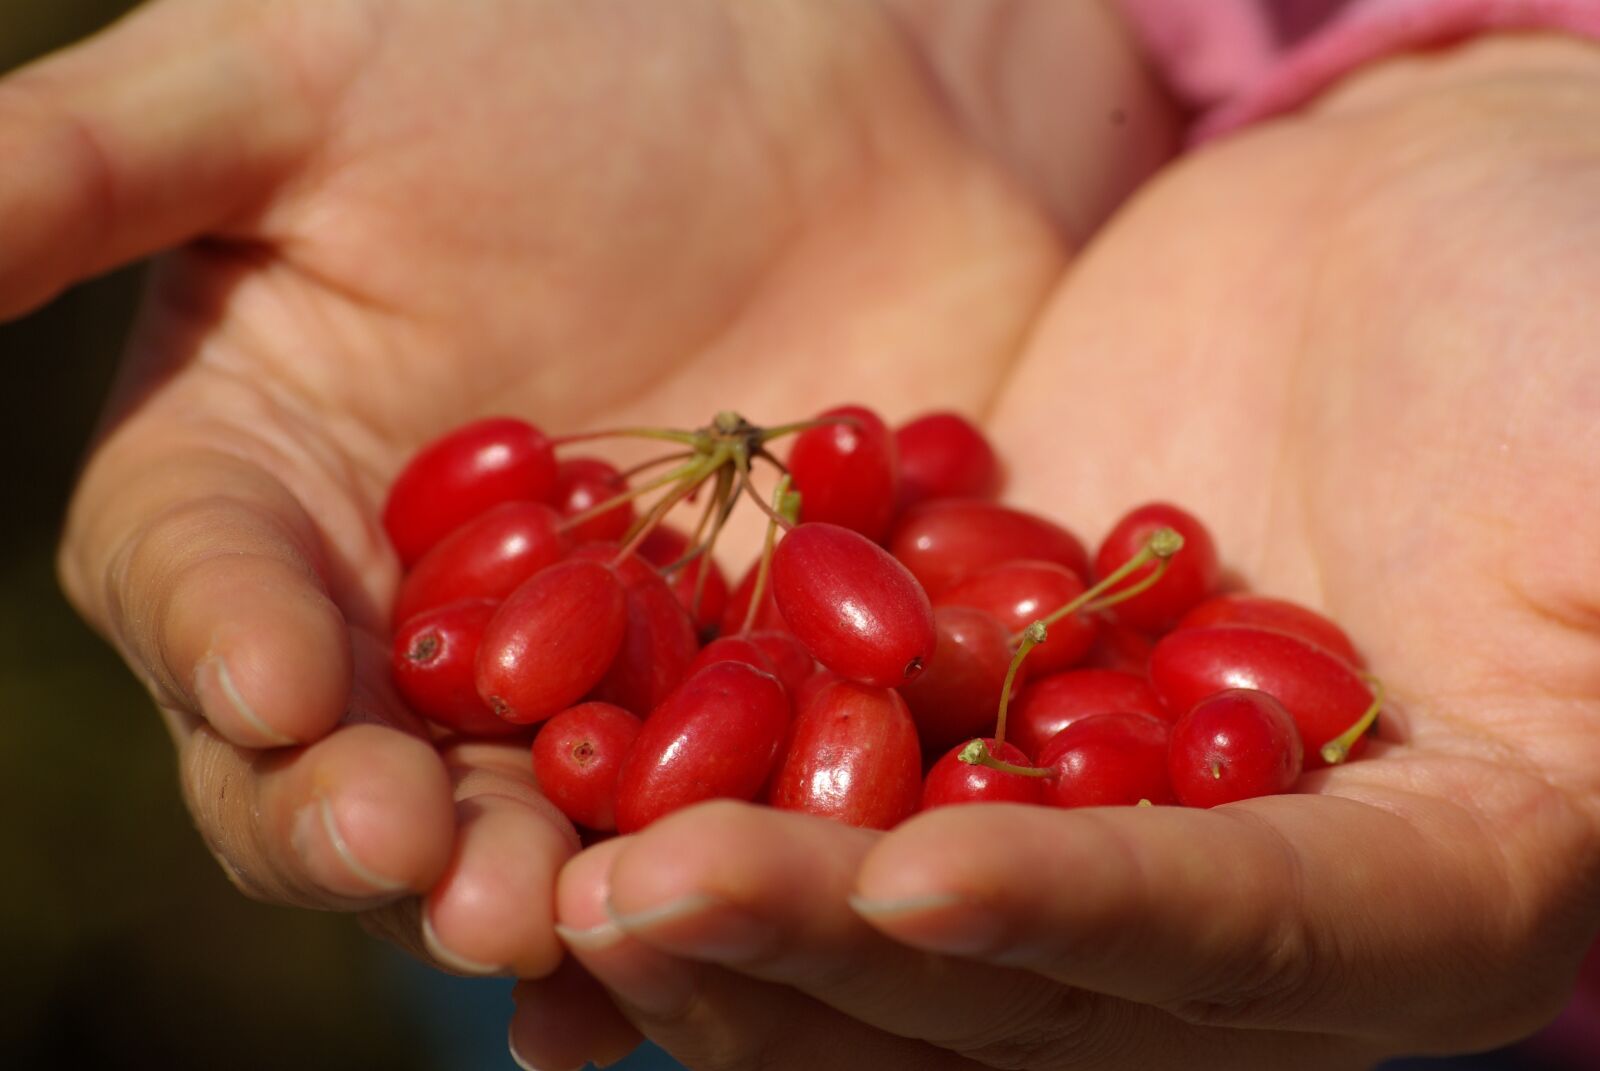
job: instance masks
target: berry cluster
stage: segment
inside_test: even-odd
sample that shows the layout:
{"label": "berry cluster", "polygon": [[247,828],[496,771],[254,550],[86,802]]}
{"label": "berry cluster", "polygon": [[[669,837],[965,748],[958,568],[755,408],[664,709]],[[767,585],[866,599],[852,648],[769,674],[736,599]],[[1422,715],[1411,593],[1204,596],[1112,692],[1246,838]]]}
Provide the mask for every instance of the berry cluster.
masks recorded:
{"label": "berry cluster", "polygon": [[[699,430],[627,429],[555,440],[516,418],[481,420],[435,441],[413,458],[394,483],[382,519],[407,571],[395,601],[394,681],[413,709],[454,733],[486,737],[532,737],[532,763],[544,793],[581,828],[632,832],[672,811],[712,797],[757,800],[866,827],[889,828],[921,808],[986,799],[1064,806],[1170,804],[1205,807],[1292,789],[1303,769],[1341,762],[1359,751],[1382,703],[1381,690],[1338,625],[1304,606],[1251,594],[1219,594],[1219,554],[1199,520],[1171,504],[1146,504],[1122,518],[1091,557],[1075,535],[1044,517],[997,503],[1002,471],[981,431],[955,413],[932,413],[892,430],[871,409],[845,405],[804,423],[762,429],[729,412]],[[769,521],[764,552],[731,589],[711,554],[736,503],[752,501]],[[610,435],[668,442],[666,454],[626,471],[568,449]],[[751,482],[757,462],[780,474],[770,503]],[[668,526],[670,512],[702,502],[692,533]],[[770,447],[792,437],[786,460]]]}

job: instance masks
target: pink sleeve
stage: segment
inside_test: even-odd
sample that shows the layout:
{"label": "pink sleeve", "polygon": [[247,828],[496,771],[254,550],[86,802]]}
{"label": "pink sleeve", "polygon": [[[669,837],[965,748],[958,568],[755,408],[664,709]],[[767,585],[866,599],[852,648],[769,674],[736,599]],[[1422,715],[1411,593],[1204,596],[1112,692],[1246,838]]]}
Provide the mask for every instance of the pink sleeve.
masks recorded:
{"label": "pink sleeve", "polygon": [[1123,6],[1172,89],[1200,114],[1191,139],[1200,141],[1295,109],[1353,70],[1395,53],[1441,47],[1477,34],[1501,31],[1560,31],[1600,39],[1600,0],[1205,0],[1122,0]]}

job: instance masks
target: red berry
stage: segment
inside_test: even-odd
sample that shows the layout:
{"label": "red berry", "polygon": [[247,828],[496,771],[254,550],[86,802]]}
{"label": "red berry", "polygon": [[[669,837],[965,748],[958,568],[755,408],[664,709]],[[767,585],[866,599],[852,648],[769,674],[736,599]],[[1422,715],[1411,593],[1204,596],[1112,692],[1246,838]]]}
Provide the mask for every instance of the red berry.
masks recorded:
{"label": "red berry", "polygon": [[465,735],[503,737],[524,731],[496,716],[478,695],[474,682],[475,659],[485,629],[499,603],[488,599],[467,599],[436,607],[408,619],[397,632],[393,646],[392,673],[396,687],[411,709],[439,724]]}
{"label": "red berry", "polygon": [[768,797],[774,807],[831,818],[860,828],[889,829],[916,811],[921,792],[921,759],[916,730],[903,699],[894,691],[840,680],[817,693],[796,716]]}
{"label": "red berry", "polygon": [[[1167,631],[1184,613],[1214,592],[1221,571],[1214,541],[1202,523],[1192,515],[1168,503],[1152,503],[1134,509],[1124,516],[1102,543],[1095,558],[1095,577],[1104,579],[1142,550],[1150,536],[1161,528],[1172,528],[1184,538],[1183,548],[1168,561],[1166,571],[1153,586],[1113,608],[1112,612],[1118,621],[1150,632]],[[1136,570],[1106,594],[1113,594],[1131,587],[1156,569],[1155,561]]]}
{"label": "red berry", "polygon": [[770,775],[790,720],[789,702],[778,679],[740,662],[717,662],[689,677],[649,716],[625,760],[617,784],[616,822],[620,833],[633,833],[668,813],[711,798],[754,799]]}
{"label": "red berry", "polygon": [[723,661],[737,661],[751,666],[778,677],[776,666],[760,646],[743,636],[729,636],[716,639],[702,648],[689,665],[686,675],[690,675],[707,665]]}
{"label": "red berry", "polygon": [[[728,599],[720,623],[720,634],[729,635],[740,632],[744,625],[758,576],[760,563],[758,559],[748,569]],[[751,624],[751,629],[784,631],[788,628],[774,598],[770,574],[760,608]]]}
{"label": "red berry", "polygon": [[[562,518],[571,518],[587,512],[625,492],[628,486],[615,466],[601,459],[592,457],[574,457],[559,461],[554,501]],[[635,514],[631,501],[612,507],[568,529],[571,541],[575,543],[618,540],[626,534],[634,519]]]}
{"label": "red berry", "polygon": [[1123,672],[1099,669],[1079,669],[1031,680],[1013,702],[1008,712],[1008,736],[1027,755],[1039,757],[1047,742],[1071,724],[1090,716],[1121,712],[1139,713],[1170,722],[1173,718],[1144,678]]}
{"label": "red berry", "polygon": [[931,596],[935,597],[961,580],[984,568],[1017,559],[1036,559],[1061,563],[1081,577],[1088,575],[1088,557],[1082,543],[1067,530],[1038,515],[977,499],[945,499],[925,502],[906,511],[896,524],[889,545],[892,553],[908,567]]}
{"label": "red berry", "polygon": [[1092,715],[1072,723],[1048,741],[1039,755],[1038,765],[1052,769],[1055,775],[1046,781],[1045,802],[1058,807],[1134,805],[1145,799],[1154,804],[1177,803],[1168,772],[1169,722],[1145,714],[1121,712]]}
{"label": "red berry", "polygon": [[842,417],[848,420],[807,429],[796,437],[788,461],[793,489],[801,494],[801,521],[836,524],[860,533],[878,543],[888,534],[896,503],[896,464],[894,439],[884,422],[871,410],[859,405],[835,407],[821,414],[821,418]]}
{"label": "red berry", "polygon": [[518,725],[540,721],[575,703],[600,680],[616,655],[627,625],[626,597],[622,583],[611,569],[598,562],[578,559],[559,562],[532,576],[507,598],[487,626],[477,659],[476,688],[497,715]]}
{"label": "red berry", "polygon": [[1235,625],[1267,629],[1295,635],[1337,655],[1356,668],[1361,668],[1363,662],[1347,635],[1336,623],[1313,610],[1285,600],[1256,595],[1238,593],[1213,597],[1192,608],[1177,624],[1178,629],[1226,625]]}
{"label": "red berry", "polygon": [[1150,656],[1155,642],[1150,636],[1126,624],[1110,619],[1101,619],[1096,638],[1081,663],[1082,667],[1113,670],[1143,676],[1147,675]]}
{"label": "red berry", "polygon": [[1302,740],[1287,709],[1268,693],[1246,689],[1229,689],[1201,700],[1172,727],[1169,749],[1169,774],[1178,799],[1186,806],[1207,808],[1239,800],[1290,791],[1302,770]]}
{"label": "red berry", "polygon": [[[934,601],[936,606],[970,606],[990,613],[1012,634],[1020,633],[1034,621],[1046,617],[1084,593],[1085,586],[1079,577],[1066,567],[1054,562],[1019,560],[988,567],[944,590]],[[1080,614],[1072,614],[1049,625],[1047,640],[1031,649],[1023,664],[1030,678],[1062,671],[1081,661],[1097,635],[1097,621]]]}
{"label": "red berry", "polygon": [[933,656],[921,677],[899,689],[911,712],[925,750],[935,755],[987,731],[993,731],[1004,682],[1013,654],[1009,631],[989,613],[966,606],[940,606],[933,610],[937,637]]}
{"label": "red berry", "polygon": [[[615,569],[623,583],[626,600],[626,627],[615,658],[594,690],[594,698],[609,702],[643,716],[661,702],[686,676],[699,647],[692,620],[678,598],[658,572],[636,555],[631,555],[619,561]],[[591,544],[574,552],[572,558],[587,557],[597,561],[613,561],[618,550],[615,544]]]}
{"label": "red berry", "polygon": [[792,694],[793,707],[797,710],[803,708],[815,694],[834,682],[844,679],[831,670],[819,665],[813,671]]}
{"label": "red berry", "polygon": [[[1308,769],[1324,766],[1320,748],[1357,723],[1373,701],[1372,692],[1349,664],[1322,648],[1289,634],[1245,627],[1221,626],[1177,631],[1167,635],[1157,644],[1150,663],[1151,685],[1169,709],[1188,710],[1206,697],[1230,688],[1247,688],[1269,693],[1286,707],[1298,728],[1306,751],[1305,764]],[[1349,751],[1354,756],[1364,747],[1364,736]]]}
{"label": "red berry", "polygon": [[784,621],[816,659],[848,679],[881,687],[900,686],[917,678],[933,652],[936,634],[929,600],[910,573],[882,549],[857,532],[831,524],[811,523],[794,527],[778,544],[771,563],[772,588]]}
{"label": "red berry", "polygon": [[[728,600],[728,585],[721,569],[708,555],[703,554],[670,575],[667,582],[695,623],[697,634],[704,635],[717,628],[722,619]],[[686,535],[665,525],[659,525],[648,533],[638,546],[638,554],[661,571],[679,562],[688,553],[689,541]],[[702,572],[707,575],[703,584],[698,580]]]}
{"label": "red berry", "polygon": [[[960,761],[959,754],[968,745],[964,742],[950,750],[937,761],[926,775],[920,807],[924,811],[943,805],[985,802],[1043,804],[1045,780]],[[997,746],[992,737],[984,740],[994,757],[1015,765],[1028,765],[1028,758],[1010,742]]]}
{"label": "red berry", "polygon": [[541,728],[532,746],[532,765],[541,793],[559,808],[575,824],[597,831],[615,830],[615,801],[617,780],[624,758],[640,732],[641,720],[620,707],[601,702],[588,702],[569,708],[553,716]]}
{"label": "red berry", "polygon": [[758,630],[743,634],[743,638],[757,645],[772,662],[778,677],[792,694],[811,676],[817,665],[807,648],[792,634],[786,631]]}
{"label": "red berry", "polygon": [[898,428],[894,434],[899,463],[899,504],[903,510],[924,500],[944,498],[968,498],[993,499],[1000,489],[1001,475],[998,458],[983,433],[965,417],[953,412],[933,412],[916,418]]}
{"label": "red berry", "polygon": [[426,551],[451,531],[492,507],[506,501],[549,501],[556,487],[556,463],[550,442],[538,428],[515,418],[491,418],[468,424],[428,444],[412,458],[392,483],[383,513],[383,524],[405,567],[416,563]]}
{"label": "red berry", "polygon": [[424,554],[402,581],[396,599],[394,621],[402,622],[427,609],[465,598],[502,599],[529,577],[563,557],[569,543],[560,530],[560,515],[543,503],[518,501],[499,504],[454,530]]}

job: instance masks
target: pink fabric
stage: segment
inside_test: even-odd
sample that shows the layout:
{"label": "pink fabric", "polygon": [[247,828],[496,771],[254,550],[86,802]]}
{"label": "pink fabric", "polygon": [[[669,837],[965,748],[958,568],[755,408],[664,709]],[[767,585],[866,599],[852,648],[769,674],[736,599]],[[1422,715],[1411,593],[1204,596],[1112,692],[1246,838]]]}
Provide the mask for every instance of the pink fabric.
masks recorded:
{"label": "pink fabric", "polygon": [[1441,47],[1477,34],[1510,31],[1563,31],[1600,40],[1600,0],[1153,0],[1121,0],[1124,7],[1173,90],[1201,113],[1191,137],[1202,140],[1294,110],[1347,74],[1372,61],[1401,52]]}

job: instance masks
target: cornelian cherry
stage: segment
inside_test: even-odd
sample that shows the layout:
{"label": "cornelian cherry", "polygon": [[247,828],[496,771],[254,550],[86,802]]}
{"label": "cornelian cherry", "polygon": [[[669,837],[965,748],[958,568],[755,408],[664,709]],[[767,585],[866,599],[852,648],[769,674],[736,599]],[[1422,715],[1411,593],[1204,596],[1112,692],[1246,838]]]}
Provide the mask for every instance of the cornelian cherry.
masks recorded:
{"label": "cornelian cherry", "polygon": [[[626,491],[627,485],[618,469],[607,461],[596,457],[580,456],[563,459],[558,464],[554,503],[561,516],[570,519],[588,513]],[[636,514],[631,502],[621,502],[568,527],[568,536],[573,543],[619,540],[628,532]]]}
{"label": "cornelian cherry", "polygon": [[500,737],[519,734],[525,730],[496,716],[478,694],[474,684],[475,661],[485,628],[499,605],[490,599],[466,599],[432,608],[408,619],[397,632],[392,650],[392,676],[398,691],[413,711],[445,727],[470,736]]}
{"label": "cornelian cherry", "polygon": [[560,517],[551,507],[537,502],[516,501],[495,506],[451,532],[424,554],[404,577],[397,594],[393,618],[398,624],[429,608],[466,598],[502,599],[526,579],[564,556],[570,544],[560,529]]}
{"label": "cornelian cherry", "polygon": [[600,702],[586,702],[559,712],[542,725],[532,745],[531,762],[541,793],[576,824],[600,832],[614,830],[616,786],[623,760],[640,732],[641,719],[616,705]]}
{"label": "cornelian cherry", "polygon": [[768,798],[776,808],[818,815],[862,828],[889,829],[916,811],[921,793],[921,760],[917,732],[905,703],[895,691],[840,680],[813,694],[791,727]]}
{"label": "cornelian cherry", "polygon": [[1168,804],[1177,802],[1168,771],[1168,747],[1172,724],[1142,713],[1118,712],[1091,715],[1071,723],[1048,741],[1040,751],[1037,766],[1050,769],[1053,775],[1045,780],[1044,802],[1059,807],[1133,805],[1147,799],[1151,804]]}
{"label": "cornelian cherry", "polygon": [[992,729],[1011,658],[1010,633],[993,615],[976,608],[958,605],[934,607],[934,618],[937,636],[933,656],[923,674],[900,690],[910,710],[924,747],[933,755]]}
{"label": "cornelian cherry", "polygon": [[[1185,612],[1212,593],[1218,582],[1220,567],[1214,541],[1205,526],[1191,514],[1169,503],[1152,503],[1136,508],[1124,516],[1102,542],[1095,559],[1095,576],[1106,577],[1137,554],[1156,530],[1170,527],[1183,537],[1183,550],[1171,559],[1157,583],[1115,606],[1111,612],[1118,621],[1151,632],[1168,630]],[[1141,567],[1107,593],[1111,595],[1129,589],[1156,570],[1156,563]]]}
{"label": "cornelian cherry", "polygon": [[[722,570],[709,555],[703,554],[668,575],[669,586],[691,616],[698,634],[702,636],[716,629],[722,619],[728,600],[728,585]],[[638,546],[638,555],[660,570],[677,564],[689,551],[689,536],[665,525],[658,525],[647,534]],[[699,580],[703,572],[705,577],[704,581]]]}
{"label": "cornelian cherry", "polygon": [[550,440],[537,428],[517,418],[486,418],[461,427],[429,443],[414,455],[392,483],[383,511],[383,524],[404,565],[409,567],[444,536],[491,507],[506,501],[549,501],[555,493],[557,467]]}
{"label": "cornelian cherry", "polygon": [[848,679],[881,687],[894,687],[917,679],[933,652],[936,634],[929,600],[910,572],[862,534],[833,524],[809,523],[796,526],[779,542],[771,562],[771,586],[784,621],[817,660]]}
{"label": "cornelian cherry", "polygon": [[[985,802],[1000,802],[1040,804],[1044,801],[1045,780],[962,761],[959,755],[970,745],[970,741],[953,747],[934,764],[925,777],[920,809],[924,811],[943,805]],[[982,742],[996,759],[1018,766],[1028,765],[1027,757],[1011,743],[998,744],[993,738],[983,738]]]}
{"label": "cornelian cherry", "polygon": [[768,779],[790,721],[789,702],[778,679],[743,662],[713,662],[685,680],[649,716],[624,761],[617,783],[616,818],[619,832],[635,832],[668,813],[714,797],[753,800]]}
{"label": "cornelian cherry", "polygon": [[627,595],[615,572],[603,563],[571,558],[548,567],[524,582],[504,601],[486,627],[476,661],[475,682],[478,693],[498,716],[517,725],[538,722],[575,703],[601,679],[617,653],[627,625]]}
{"label": "cornelian cherry", "polygon": [[1266,629],[1291,634],[1317,645],[1342,658],[1353,667],[1360,668],[1364,662],[1343,629],[1322,614],[1290,601],[1252,594],[1234,593],[1210,598],[1191,609],[1176,625],[1176,629],[1196,628],[1223,625],[1234,625]]}
{"label": "cornelian cherry", "polygon": [[980,429],[962,415],[948,410],[923,414],[901,426],[894,432],[899,464],[898,502],[903,510],[925,500],[943,498],[968,498],[991,499],[998,493],[1001,481],[1000,463],[992,447]]}
{"label": "cornelian cherry", "polygon": [[1303,753],[1301,737],[1283,703],[1263,692],[1247,689],[1227,689],[1200,700],[1172,726],[1168,755],[1170,779],[1179,801],[1187,806],[1207,808],[1248,798],[1288,792],[1301,774]]}
{"label": "cornelian cherry", "polygon": [[[1012,634],[1018,634],[1034,621],[1046,617],[1084,593],[1086,589],[1081,579],[1068,568],[1052,561],[1016,560],[985,568],[939,593],[934,606],[964,605],[980,609],[992,614]],[[1081,661],[1097,635],[1097,621],[1083,614],[1071,614],[1049,626],[1047,639],[1033,648],[1024,664],[1030,678],[1062,671]]]}
{"label": "cornelian cherry", "polygon": [[1094,715],[1117,713],[1138,713],[1169,722],[1176,717],[1166,709],[1144,677],[1124,672],[1100,669],[1078,669],[1030,680],[1013,701],[1008,712],[1008,737],[1027,755],[1039,758],[1047,742],[1075,722]]}
{"label": "cornelian cherry", "polygon": [[906,565],[931,596],[936,597],[961,580],[985,568],[1018,559],[1037,559],[1060,563],[1081,577],[1088,576],[1089,561],[1083,545],[1074,535],[1047,518],[980,499],[943,499],[928,501],[907,510],[897,521],[889,542],[891,553]]}
{"label": "cornelian cherry", "polygon": [[818,419],[841,418],[800,432],[794,441],[788,462],[793,488],[801,494],[800,521],[836,524],[855,531],[878,543],[886,537],[894,515],[897,472],[895,439],[880,417],[871,410],[856,404],[827,409]]}

